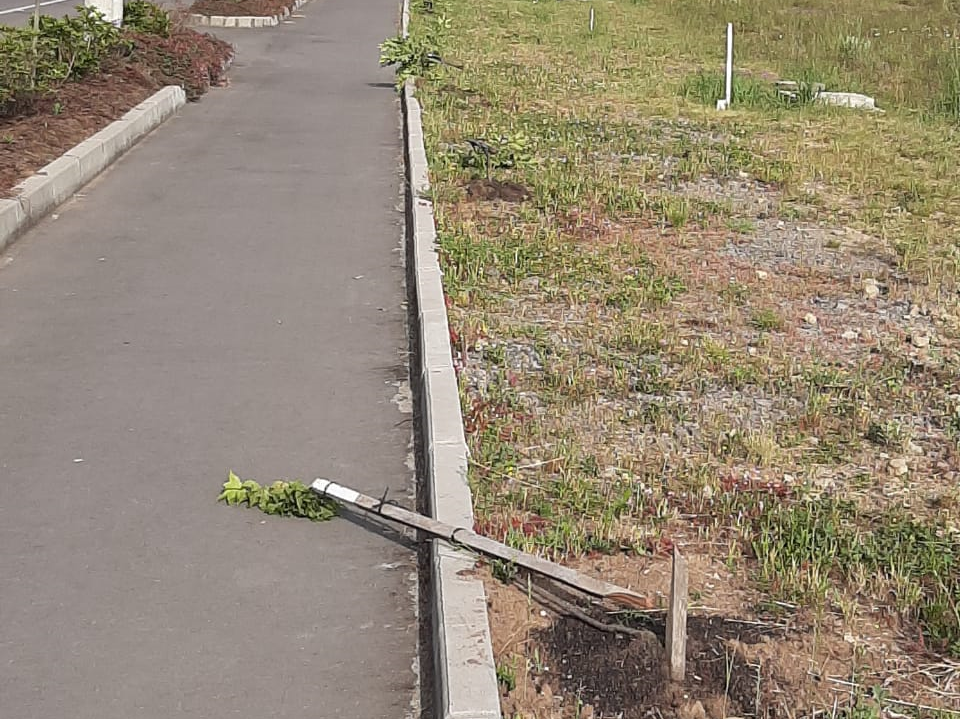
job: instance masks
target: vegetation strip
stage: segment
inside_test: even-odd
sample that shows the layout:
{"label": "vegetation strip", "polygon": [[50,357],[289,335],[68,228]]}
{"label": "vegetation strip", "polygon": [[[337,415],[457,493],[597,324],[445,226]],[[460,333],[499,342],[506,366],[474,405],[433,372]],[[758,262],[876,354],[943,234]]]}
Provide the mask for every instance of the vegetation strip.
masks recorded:
{"label": "vegetation strip", "polygon": [[[656,707],[665,716],[886,716],[889,708],[921,717],[960,706],[960,562],[957,535],[960,416],[956,223],[960,217],[960,80],[957,19],[946,6],[911,8],[891,1],[784,4],[761,0],[733,4],[625,0],[595,6],[595,27],[582,4],[481,0],[422,0],[413,6],[412,37],[385,46],[401,77],[419,78],[445,285],[471,459],[478,531],[643,590],[659,605],[666,551],[680,545],[691,566],[690,670],[694,673],[679,695],[655,673],[638,684],[629,672],[660,665],[662,648],[611,643],[588,627],[547,620],[492,583],[494,637],[507,715],[572,716],[621,712],[631,718]],[[737,71],[732,111],[718,114],[726,21],[736,23]],[[864,113],[810,102],[819,87],[870,94],[885,113]],[[795,81],[791,93],[779,93],[775,80]]]}
{"label": "vegetation strip", "polygon": [[77,7],[77,14],[64,18],[40,17],[38,34],[30,28],[0,27],[0,192],[5,197],[14,185],[120,117],[165,85],[181,85],[188,100],[198,100],[211,86],[222,82],[233,51],[229,44],[183,26],[180,20],[154,4],[138,0],[126,3],[124,27],[116,28],[89,8]]}

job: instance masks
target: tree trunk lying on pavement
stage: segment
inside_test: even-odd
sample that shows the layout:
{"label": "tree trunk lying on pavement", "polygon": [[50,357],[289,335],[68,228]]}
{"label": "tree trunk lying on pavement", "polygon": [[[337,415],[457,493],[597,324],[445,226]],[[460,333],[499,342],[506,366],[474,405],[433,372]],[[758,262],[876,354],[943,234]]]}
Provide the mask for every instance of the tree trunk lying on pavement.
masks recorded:
{"label": "tree trunk lying on pavement", "polygon": [[637,609],[649,609],[652,605],[647,597],[616,585],[589,576],[534,555],[515,549],[477,533],[468,528],[453,526],[366,495],[326,479],[316,479],[310,488],[319,494],[428,534],[457,546],[465,547],[483,555],[506,561],[596,598],[610,601],[622,606]]}

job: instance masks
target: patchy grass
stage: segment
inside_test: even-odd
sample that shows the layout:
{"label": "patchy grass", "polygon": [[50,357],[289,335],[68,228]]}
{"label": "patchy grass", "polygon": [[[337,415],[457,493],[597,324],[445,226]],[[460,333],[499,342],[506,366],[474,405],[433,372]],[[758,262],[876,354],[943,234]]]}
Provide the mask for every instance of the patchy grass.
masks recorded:
{"label": "patchy grass", "polygon": [[[850,672],[877,681],[902,713],[910,703],[956,709],[960,668],[960,571],[956,552],[960,495],[960,358],[957,353],[960,192],[960,129],[956,7],[942,3],[741,0],[737,3],[652,0],[595,5],[598,26],[590,33],[584,4],[503,0],[435,0],[415,7],[414,30],[428,23],[442,58],[460,66],[436,64],[420,82],[452,333],[472,458],[471,475],[479,530],[510,544],[574,564],[623,552],[630,570],[673,544],[728,571],[727,587],[750,602],[716,608],[761,622],[788,605],[797,628],[810,634],[778,661],[804,667],[781,691],[795,698],[789,716],[857,710],[856,693],[825,681],[809,689],[823,645],[853,646]],[[811,103],[802,89],[815,85],[874,94],[886,113],[860,113]],[[716,114],[725,21],[736,22],[738,79],[732,112]],[[480,180],[517,186],[516,202],[486,199],[465,189]],[[522,689],[531,660],[521,646],[498,658]],[[782,100],[771,83],[780,78],[801,83],[797,101]]]}

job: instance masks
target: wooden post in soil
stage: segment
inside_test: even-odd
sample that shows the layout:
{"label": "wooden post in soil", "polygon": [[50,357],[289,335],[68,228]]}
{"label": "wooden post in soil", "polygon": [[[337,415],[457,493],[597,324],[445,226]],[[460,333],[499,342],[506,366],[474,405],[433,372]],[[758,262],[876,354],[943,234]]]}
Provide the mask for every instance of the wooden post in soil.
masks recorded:
{"label": "wooden post in soil", "polygon": [[685,661],[687,632],[688,576],[686,561],[680,554],[678,549],[674,547],[673,552],[672,571],[669,604],[666,621],[666,654],[669,665],[670,680],[677,682],[683,682],[685,675]]}

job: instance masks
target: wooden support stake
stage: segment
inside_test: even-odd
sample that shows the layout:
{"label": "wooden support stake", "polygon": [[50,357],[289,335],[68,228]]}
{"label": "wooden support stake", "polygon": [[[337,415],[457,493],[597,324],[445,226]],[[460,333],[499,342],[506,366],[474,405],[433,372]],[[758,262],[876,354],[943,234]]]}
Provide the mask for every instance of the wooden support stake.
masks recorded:
{"label": "wooden support stake", "polygon": [[680,555],[678,548],[674,547],[673,556],[670,598],[666,622],[666,653],[668,658],[671,681],[682,682],[685,676],[685,664],[687,628],[688,586],[688,576],[686,560]]}

